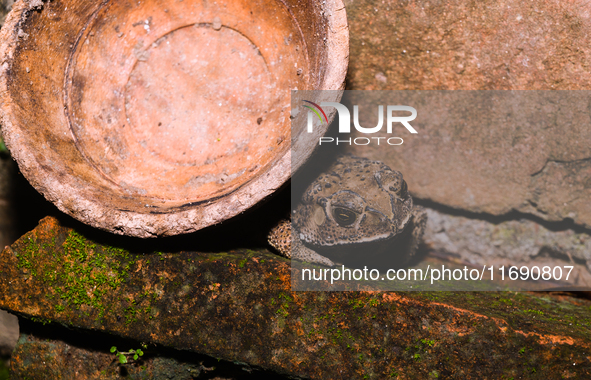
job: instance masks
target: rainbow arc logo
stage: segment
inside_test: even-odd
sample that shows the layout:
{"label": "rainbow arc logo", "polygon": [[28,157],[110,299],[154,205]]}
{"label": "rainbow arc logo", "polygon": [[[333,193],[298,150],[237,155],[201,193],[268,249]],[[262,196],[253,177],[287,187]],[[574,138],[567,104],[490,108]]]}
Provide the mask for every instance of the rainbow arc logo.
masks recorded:
{"label": "rainbow arc logo", "polygon": [[325,122],[328,124],[328,120],[326,114],[322,108],[317,104],[313,102],[306,100],[302,100],[305,102],[310,104],[316,108],[314,108],[305,104],[303,105],[304,107],[309,109],[315,113],[318,117],[321,123],[323,122],[322,117],[321,117],[319,112],[315,109],[317,109],[321,112],[324,117]]}

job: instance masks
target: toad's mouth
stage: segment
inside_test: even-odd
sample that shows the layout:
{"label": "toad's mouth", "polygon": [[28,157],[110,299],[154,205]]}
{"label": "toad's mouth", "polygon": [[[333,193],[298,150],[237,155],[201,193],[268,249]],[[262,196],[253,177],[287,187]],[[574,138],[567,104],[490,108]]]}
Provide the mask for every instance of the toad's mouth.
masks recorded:
{"label": "toad's mouth", "polygon": [[410,231],[404,231],[403,233],[378,240],[367,242],[327,245],[322,246],[306,243],[304,240],[304,244],[315,251],[319,254],[328,258],[337,263],[353,268],[362,268],[366,266],[369,268],[384,269],[398,268],[406,265],[409,260],[408,242],[410,241]]}
{"label": "toad's mouth", "polygon": [[349,238],[334,236],[336,237],[328,236],[324,237],[320,244],[311,240],[309,235],[301,233],[299,237],[305,244],[315,248],[343,247],[352,246],[358,246],[362,247],[365,245],[375,243],[383,243],[395,239],[397,235],[393,234],[390,232],[384,232],[383,234],[371,235],[373,236],[359,237],[354,235],[347,237]]}

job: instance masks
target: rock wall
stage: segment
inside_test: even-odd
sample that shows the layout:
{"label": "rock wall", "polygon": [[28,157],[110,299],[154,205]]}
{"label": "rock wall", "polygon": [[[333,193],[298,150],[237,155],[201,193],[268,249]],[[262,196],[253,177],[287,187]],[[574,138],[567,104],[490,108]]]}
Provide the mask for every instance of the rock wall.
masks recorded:
{"label": "rock wall", "polygon": [[[446,2],[418,1],[346,1],[351,37],[351,50],[347,89],[354,90],[591,90],[589,67],[591,55],[587,37],[591,31],[588,4],[579,0],[566,4],[552,2],[468,1],[455,0]],[[530,228],[552,225],[552,229],[568,234],[575,230],[585,242],[591,235],[591,160],[589,120],[574,120],[568,128],[560,127],[549,119],[532,120],[520,126],[497,124],[490,128],[462,128],[461,124],[420,129],[417,136],[404,135],[404,145],[390,149],[344,148],[344,152],[381,160],[404,174],[412,194],[438,214],[451,212],[454,216],[463,216],[474,223],[469,232],[474,234],[479,227],[492,231],[499,228],[498,223],[489,223],[496,217],[517,222],[524,217],[536,222],[528,227],[512,229],[513,244],[503,240],[503,249],[512,250],[511,259],[526,261],[546,246],[544,232],[532,242]],[[468,230],[453,227],[446,230],[446,244],[439,230],[427,230],[426,239],[432,246],[467,261],[485,261],[478,255],[505,255],[498,246],[487,240],[477,242],[479,235],[473,235],[474,247],[486,248],[478,254],[465,246]],[[577,252],[581,261],[589,260],[587,249],[581,250],[581,243],[561,241],[557,250],[561,252]],[[467,119],[479,117],[473,113],[463,115]],[[446,223],[459,223],[457,219],[451,218]]]}

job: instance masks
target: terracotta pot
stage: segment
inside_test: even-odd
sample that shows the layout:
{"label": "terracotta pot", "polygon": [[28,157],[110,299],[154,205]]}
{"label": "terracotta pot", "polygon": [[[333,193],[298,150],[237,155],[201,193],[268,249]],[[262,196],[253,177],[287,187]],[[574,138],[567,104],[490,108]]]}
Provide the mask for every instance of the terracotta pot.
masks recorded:
{"label": "terracotta pot", "polygon": [[[173,0],[112,1],[32,0],[17,2],[0,33],[2,65],[0,74],[2,130],[6,143],[28,181],[61,210],[90,225],[116,233],[142,237],[163,236],[191,232],[225,220],[244,211],[282,186],[290,177],[290,90],[342,90],[348,61],[348,29],[342,0],[315,1]],[[298,160],[297,167],[311,152],[317,141],[312,140],[300,149],[304,158]]]}

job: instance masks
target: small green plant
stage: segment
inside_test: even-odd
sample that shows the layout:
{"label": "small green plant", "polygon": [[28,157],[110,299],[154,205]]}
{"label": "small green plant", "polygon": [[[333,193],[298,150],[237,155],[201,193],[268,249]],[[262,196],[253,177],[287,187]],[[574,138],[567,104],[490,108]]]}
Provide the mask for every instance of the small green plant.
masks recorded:
{"label": "small green plant", "polygon": [[125,364],[129,362],[128,357],[132,356],[134,361],[137,361],[144,353],[141,349],[133,350],[135,349],[130,349],[130,350],[126,352],[122,352],[118,351],[116,346],[112,346],[110,350],[110,352],[115,354],[120,364]]}
{"label": "small green plant", "polygon": [[419,341],[425,346],[427,346],[432,347],[435,343],[435,341],[434,340],[422,339]]}

